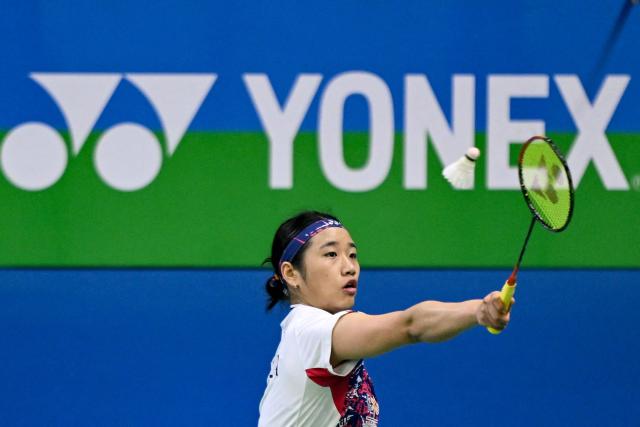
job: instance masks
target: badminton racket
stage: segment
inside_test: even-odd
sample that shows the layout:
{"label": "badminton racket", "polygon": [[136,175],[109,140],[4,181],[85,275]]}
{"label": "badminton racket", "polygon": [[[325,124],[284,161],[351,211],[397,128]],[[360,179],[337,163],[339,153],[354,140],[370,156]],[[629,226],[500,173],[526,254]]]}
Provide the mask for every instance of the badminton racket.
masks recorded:
{"label": "badminton racket", "polygon": [[[574,204],[574,191],[571,176],[566,162],[559,150],[550,138],[535,136],[524,143],[519,154],[518,163],[518,173],[521,190],[532,216],[525,239],[514,269],[502,288],[500,297],[508,312],[515,291],[519,269],[536,221],[552,232],[560,232],[566,229],[570,222],[572,216]],[[493,334],[497,334],[502,331],[487,326],[487,330]]]}

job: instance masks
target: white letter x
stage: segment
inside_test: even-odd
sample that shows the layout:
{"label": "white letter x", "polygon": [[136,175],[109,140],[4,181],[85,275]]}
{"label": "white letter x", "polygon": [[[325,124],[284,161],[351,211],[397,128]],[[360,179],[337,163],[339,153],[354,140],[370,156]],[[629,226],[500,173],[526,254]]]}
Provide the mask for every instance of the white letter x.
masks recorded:
{"label": "white letter x", "polygon": [[629,186],[618,162],[609,144],[605,131],[628,84],[630,77],[626,75],[609,75],[600,89],[592,106],[577,75],[555,75],[554,79],[567,106],[578,131],[576,139],[572,148],[568,154],[568,162],[575,186],[577,187],[590,161],[593,160],[594,165],[606,188],[612,190],[628,190]]}

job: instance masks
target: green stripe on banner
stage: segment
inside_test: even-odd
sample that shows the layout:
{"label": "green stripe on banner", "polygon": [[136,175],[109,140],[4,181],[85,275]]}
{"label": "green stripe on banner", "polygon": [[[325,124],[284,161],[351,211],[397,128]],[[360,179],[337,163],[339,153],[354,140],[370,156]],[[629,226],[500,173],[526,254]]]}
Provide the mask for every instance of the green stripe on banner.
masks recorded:
{"label": "green stripe on banner", "polygon": [[[1,222],[0,259],[1,266],[138,266],[257,267],[268,254],[273,233],[282,220],[301,209],[313,208],[332,212],[343,220],[357,243],[362,264],[368,267],[509,267],[515,262],[531,217],[519,191],[487,190],[485,185],[486,163],[484,134],[477,134],[477,144],[483,152],[476,170],[476,190],[455,192],[440,175],[442,166],[431,146],[428,153],[428,189],[410,190],[403,189],[402,135],[397,133],[392,167],[386,180],[375,190],[358,193],[341,191],[328,182],[321,169],[315,133],[301,133],[295,141],[293,189],[271,190],[268,181],[268,141],[263,133],[192,132],[186,135],[172,158],[165,155],[161,171],[150,185],[134,193],[114,190],[100,179],[92,163],[97,134],[92,135],[79,155],[70,159],[63,177],[50,188],[36,192],[22,191],[0,177]],[[592,162],[577,188],[574,220],[566,231],[558,235],[539,228],[535,229],[522,267],[640,267],[640,191],[640,134],[609,134],[608,138],[631,188],[626,191],[606,190]],[[363,167],[368,157],[367,133],[346,133],[344,137],[345,158],[350,167]],[[575,137],[571,134],[550,134],[566,153]]]}

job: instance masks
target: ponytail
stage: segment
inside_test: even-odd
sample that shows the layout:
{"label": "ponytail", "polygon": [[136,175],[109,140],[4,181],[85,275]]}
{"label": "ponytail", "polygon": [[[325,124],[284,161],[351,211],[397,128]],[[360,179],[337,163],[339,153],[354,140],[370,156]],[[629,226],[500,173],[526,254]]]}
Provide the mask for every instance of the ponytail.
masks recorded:
{"label": "ponytail", "polygon": [[271,310],[278,302],[288,300],[289,296],[288,290],[284,281],[276,274],[274,274],[266,281],[265,285],[265,289],[268,295],[267,310]]}

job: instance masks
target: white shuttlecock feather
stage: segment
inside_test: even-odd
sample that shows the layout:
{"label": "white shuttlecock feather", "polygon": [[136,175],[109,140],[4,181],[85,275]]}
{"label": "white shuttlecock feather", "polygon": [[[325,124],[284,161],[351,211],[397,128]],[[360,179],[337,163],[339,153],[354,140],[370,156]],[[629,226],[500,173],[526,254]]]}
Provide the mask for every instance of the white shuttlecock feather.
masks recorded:
{"label": "white shuttlecock feather", "polygon": [[443,175],[452,185],[456,189],[463,189],[461,190],[471,189],[474,187],[475,169],[476,159],[480,156],[480,151],[477,147],[472,147],[467,150],[466,154],[456,161],[446,167],[443,171]]}

